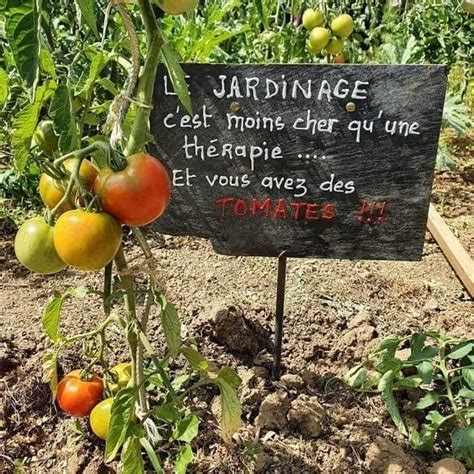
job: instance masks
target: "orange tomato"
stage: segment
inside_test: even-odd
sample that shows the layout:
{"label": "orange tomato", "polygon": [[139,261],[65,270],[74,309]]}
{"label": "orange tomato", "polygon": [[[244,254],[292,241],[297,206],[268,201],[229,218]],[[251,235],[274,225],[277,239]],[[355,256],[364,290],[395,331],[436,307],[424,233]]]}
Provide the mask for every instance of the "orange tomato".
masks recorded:
{"label": "orange tomato", "polygon": [[59,383],[57,387],[56,400],[61,409],[67,413],[75,417],[83,417],[89,415],[93,408],[99,403],[103,396],[104,386],[101,378],[93,374],[89,380],[82,380],[80,377],[80,370],[74,370],[63,378]]}
{"label": "orange tomato", "polygon": [[54,244],[58,254],[64,262],[76,268],[87,271],[99,270],[108,264],[114,257],[121,243],[121,228],[119,223],[111,216],[103,212],[99,213],[88,212],[81,209],[76,209],[62,214],[57,221],[54,230]]}

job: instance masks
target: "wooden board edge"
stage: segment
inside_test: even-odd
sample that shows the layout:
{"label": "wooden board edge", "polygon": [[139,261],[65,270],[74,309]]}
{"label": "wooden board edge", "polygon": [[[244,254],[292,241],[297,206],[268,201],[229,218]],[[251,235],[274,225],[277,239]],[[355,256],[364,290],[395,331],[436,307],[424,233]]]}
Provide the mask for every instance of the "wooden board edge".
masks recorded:
{"label": "wooden board edge", "polygon": [[474,262],[463,246],[452,232],[436,209],[433,204],[430,203],[428,219],[428,229],[439,246],[448,261],[471,297],[474,297]]}

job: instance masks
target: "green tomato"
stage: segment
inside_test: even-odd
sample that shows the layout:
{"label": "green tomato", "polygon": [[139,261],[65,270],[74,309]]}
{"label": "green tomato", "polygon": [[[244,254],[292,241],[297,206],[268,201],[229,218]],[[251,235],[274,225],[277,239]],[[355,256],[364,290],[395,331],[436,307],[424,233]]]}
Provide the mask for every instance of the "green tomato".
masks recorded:
{"label": "green tomato", "polygon": [[58,151],[58,136],[54,133],[53,122],[50,120],[45,120],[40,122],[35,131],[33,135],[33,141],[40,150],[47,155],[51,156],[54,152]]}
{"label": "green tomato", "polygon": [[67,265],[60,258],[57,253],[54,243],[54,228],[47,224],[42,217],[36,217],[25,221],[18,231],[15,239],[14,248],[16,256],[22,265],[31,271],[42,274],[54,274],[64,269]]}
{"label": "green tomato", "polygon": [[166,13],[172,15],[179,15],[187,12],[197,7],[198,3],[198,0],[155,0],[158,6]]}
{"label": "green tomato", "polygon": [[302,21],[303,25],[307,30],[311,30],[316,27],[322,25],[324,22],[324,16],[322,12],[318,10],[308,9],[303,12]]}
{"label": "green tomato", "polygon": [[343,51],[344,46],[344,42],[342,39],[336,38],[332,38],[329,42],[326,48],[328,54],[335,56],[339,54]]}
{"label": "green tomato", "polygon": [[112,397],[104,400],[97,404],[92,410],[90,414],[90,425],[92,429],[96,436],[103,440],[106,440],[109,429],[110,422],[111,418],[111,411],[114,399]]}
{"label": "green tomato", "polygon": [[306,47],[308,51],[312,54],[316,54],[321,50],[314,49],[311,44],[308,38],[306,41]]}
{"label": "green tomato", "polygon": [[316,27],[310,32],[309,39],[311,46],[315,51],[319,51],[326,47],[329,41],[330,37],[330,33],[326,28]]}
{"label": "green tomato", "polygon": [[341,38],[345,38],[349,37],[352,33],[354,29],[354,24],[353,20],[351,16],[347,14],[342,14],[334,19],[331,24],[331,29],[335,35]]}
{"label": "green tomato", "polygon": [[111,370],[117,377],[117,381],[109,384],[110,389],[112,393],[116,394],[119,390],[126,387],[128,383],[132,376],[132,367],[130,362],[124,362],[126,363],[121,363],[113,367]]}

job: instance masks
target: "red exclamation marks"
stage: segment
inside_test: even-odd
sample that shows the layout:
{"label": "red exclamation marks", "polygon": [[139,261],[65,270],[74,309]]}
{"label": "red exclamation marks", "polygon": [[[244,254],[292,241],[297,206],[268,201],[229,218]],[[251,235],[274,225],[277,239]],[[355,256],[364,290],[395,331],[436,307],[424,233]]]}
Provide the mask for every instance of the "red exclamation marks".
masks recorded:
{"label": "red exclamation marks", "polygon": [[384,201],[380,204],[373,200],[370,204],[364,199],[360,201],[359,212],[357,218],[361,223],[374,224],[383,224],[385,216],[388,206],[386,201]]}

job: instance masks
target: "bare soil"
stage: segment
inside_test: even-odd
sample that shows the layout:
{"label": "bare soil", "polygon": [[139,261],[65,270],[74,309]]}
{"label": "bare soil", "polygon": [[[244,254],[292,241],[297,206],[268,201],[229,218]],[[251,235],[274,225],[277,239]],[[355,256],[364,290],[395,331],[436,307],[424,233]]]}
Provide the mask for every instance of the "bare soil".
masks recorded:
{"label": "bare soil", "polygon": [[[195,335],[202,352],[219,365],[227,364],[237,369],[244,380],[242,392],[244,426],[232,446],[226,446],[220,441],[217,425],[210,411],[213,393],[204,391],[197,396],[203,413],[203,433],[193,442],[196,458],[189,472],[381,472],[399,467],[389,472],[426,472],[433,463],[450,454],[440,450],[431,455],[415,453],[397,431],[378,397],[361,396],[327,383],[356,364],[383,338],[391,334],[404,335],[435,327],[455,337],[474,337],[474,314],[472,302],[432,238],[427,233],[423,261],[415,263],[290,259],[288,265],[283,360],[285,377],[279,382],[272,381],[270,374],[276,282],[276,259],[227,257],[215,254],[207,241],[191,238],[161,237],[148,233],[168,298],[174,302],[190,333]],[[42,380],[41,358],[49,344],[41,329],[42,308],[54,291],[85,285],[100,289],[100,276],[68,270],[49,278],[32,275],[18,265],[13,254],[12,235],[4,233],[0,243],[0,472],[14,472],[15,466],[23,466],[27,472],[113,472],[114,466],[107,468],[102,463],[103,445],[91,434],[84,421],[80,431],[71,419],[56,411],[47,386]],[[466,166],[460,173],[445,173],[437,177],[432,200],[471,253],[474,243],[472,208],[473,196],[473,171]],[[102,317],[98,302],[92,298],[68,303],[61,324],[62,332],[73,333],[93,328]],[[244,322],[242,332],[232,339],[208,325],[217,308],[230,308]],[[301,421],[300,406],[316,406],[318,432],[310,424],[302,432],[284,420]],[[270,430],[256,422],[263,399],[274,420],[283,420]],[[78,351],[71,350],[61,360],[61,369],[66,372],[79,364]],[[150,338],[159,349],[163,343],[157,318],[151,320]],[[123,361],[123,344],[117,339],[111,362]],[[127,243],[129,258],[139,257],[138,251]],[[277,393],[276,399],[266,401],[266,396]]]}

